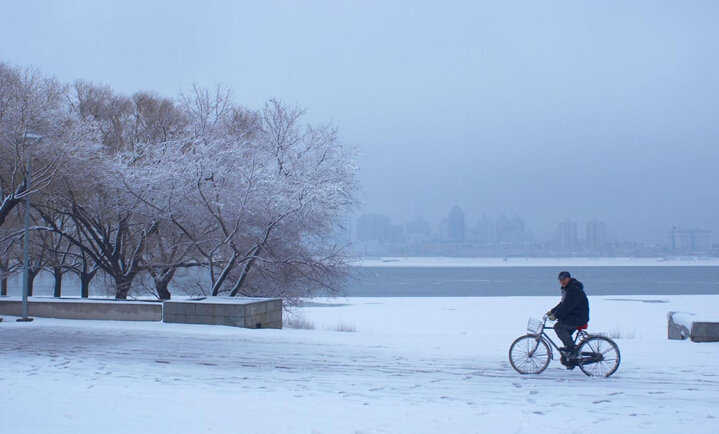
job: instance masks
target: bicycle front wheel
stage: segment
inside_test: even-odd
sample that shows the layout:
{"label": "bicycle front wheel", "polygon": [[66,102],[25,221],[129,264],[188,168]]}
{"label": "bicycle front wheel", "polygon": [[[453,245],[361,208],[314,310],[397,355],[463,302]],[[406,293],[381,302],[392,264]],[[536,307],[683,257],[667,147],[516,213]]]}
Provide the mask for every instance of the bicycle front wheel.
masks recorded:
{"label": "bicycle front wheel", "polygon": [[536,335],[525,335],[515,340],[512,344],[509,350],[509,360],[512,367],[519,373],[524,375],[531,374],[538,374],[544,371],[547,367],[551,358],[550,348],[544,340]]}
{"label": "bicycle front wheel", "polygon": [[621,358],[619,349],[615,342],[608,338],[601,336],[592,336],[582,342],[579,349],[579,356],[577,364],[584,373],[588,376],[608,377],[615,373],[619,366]]}

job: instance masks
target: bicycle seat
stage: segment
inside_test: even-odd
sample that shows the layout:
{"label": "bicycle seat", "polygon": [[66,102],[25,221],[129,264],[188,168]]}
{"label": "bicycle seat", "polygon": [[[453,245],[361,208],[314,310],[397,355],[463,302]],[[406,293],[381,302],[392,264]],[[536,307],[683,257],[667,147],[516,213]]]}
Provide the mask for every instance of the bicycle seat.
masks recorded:
{"label": "bicycle seat", "polygon": [[585,324],[576,328],[579,331],[586,330],[588,328],[588,324]]}

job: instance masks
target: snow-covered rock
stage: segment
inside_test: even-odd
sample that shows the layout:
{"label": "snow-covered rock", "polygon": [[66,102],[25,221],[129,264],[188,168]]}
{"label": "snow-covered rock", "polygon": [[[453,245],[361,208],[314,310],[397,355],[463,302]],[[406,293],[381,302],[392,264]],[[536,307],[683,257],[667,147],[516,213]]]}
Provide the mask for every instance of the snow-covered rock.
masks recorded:
{"label": "snow-covered rock", "polygon": [[682,312],[674,312],[670,311],[667,315],[668,321],[668,339],[675,340],[686,340],[690,335],[694,314]]}

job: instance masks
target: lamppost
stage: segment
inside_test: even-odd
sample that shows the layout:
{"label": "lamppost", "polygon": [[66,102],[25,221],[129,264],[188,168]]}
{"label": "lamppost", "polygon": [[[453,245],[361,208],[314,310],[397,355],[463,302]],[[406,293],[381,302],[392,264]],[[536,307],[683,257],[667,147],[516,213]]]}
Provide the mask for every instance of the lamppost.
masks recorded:
{"label": "lamppost", "polygon": [[[16,320],[19,322],[29,322],[33,320],[29,315],[28,297],[29,291],[29,237],[30,215],[30,200],[28,192],[32,182],[31,157],[26,145],[24,150],[26,154],[25,193],[24,203],[25,207],[24,220],[24,235],[23,239],[24,259],[23,285],[22,302],[22,316]],[[27,132],[24,136],[24,140],[33,140],[36,144],[42,140],[42,136],[37,134]]]}

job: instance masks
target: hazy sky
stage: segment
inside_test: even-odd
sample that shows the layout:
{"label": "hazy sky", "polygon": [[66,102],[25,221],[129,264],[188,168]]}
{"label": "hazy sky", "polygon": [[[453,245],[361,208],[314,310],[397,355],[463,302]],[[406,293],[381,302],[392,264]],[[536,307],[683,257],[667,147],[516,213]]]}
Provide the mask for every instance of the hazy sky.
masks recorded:
{"label": "hazy sky", "polygon": [[338,126],[343,140],[359,148],[364,210],[388,214],[398,221],[418,216],[437,221],[455,203],[465,208],[471,225],[481,213],[521,215],[540,238],[560,219],[603,219],[616,236],[646,240],[661,239],[673,224],[711,228],[719,239],[719,1],[420,2],[264,1],[22,1],[0,5],[0,61],[35,66],[64,80],[83,78],[106,83],[126,93],[145,88],[173,96],[193,83],[232,85],[240,102],[258,108],[270,96],[307,107],[312,121],[331,121]]}

